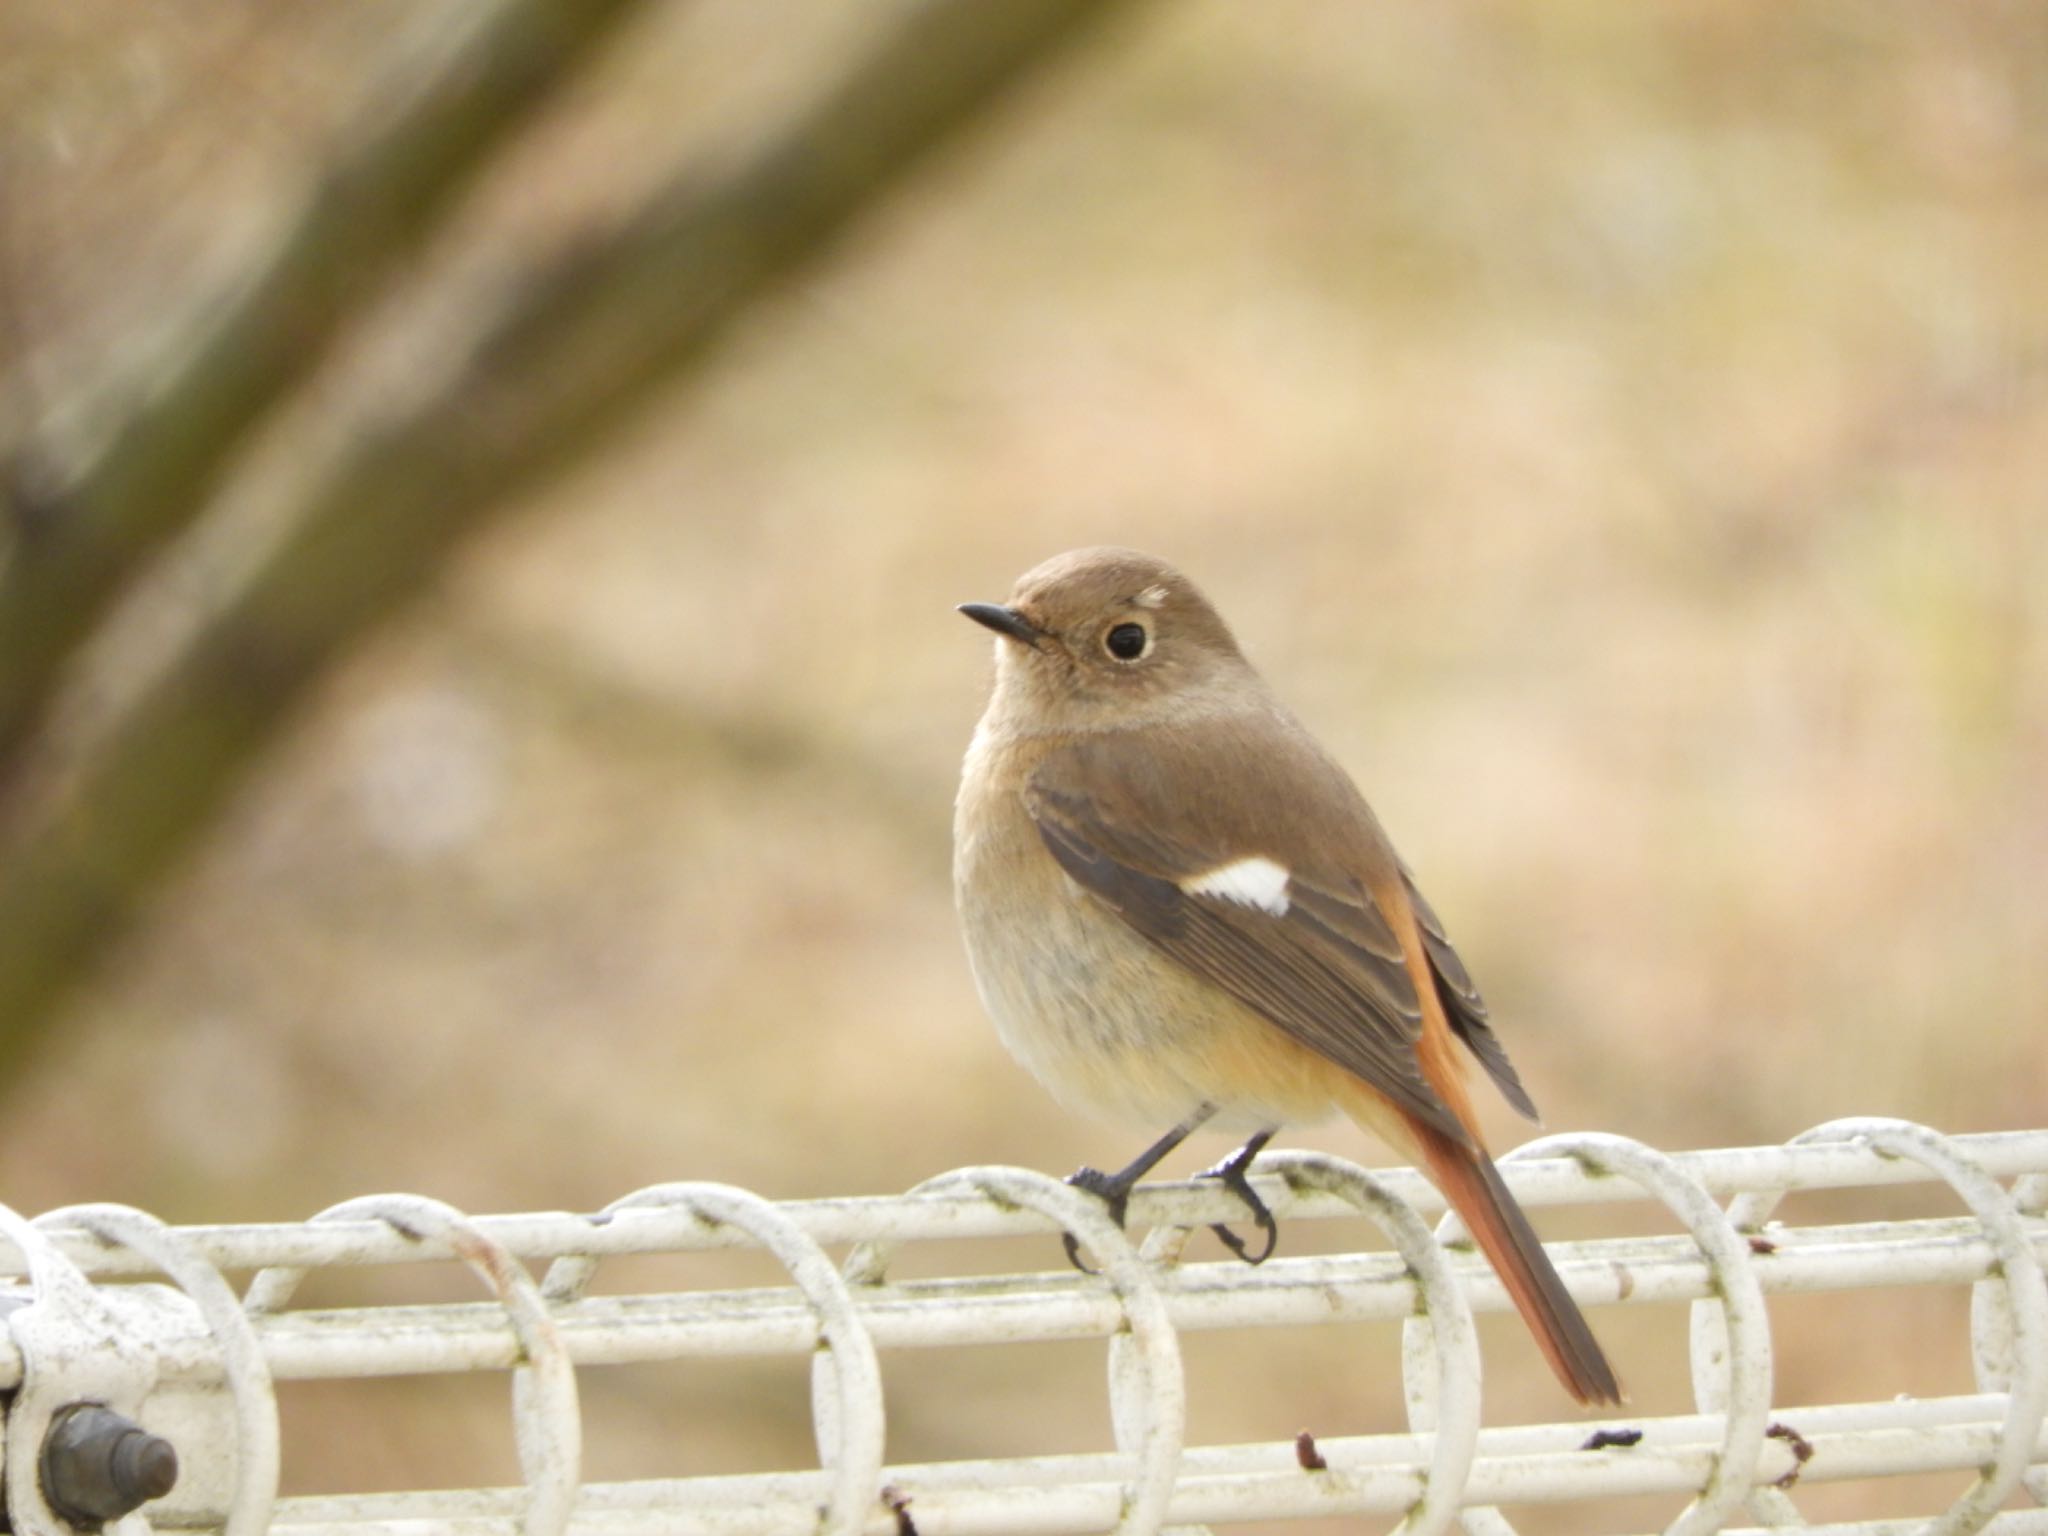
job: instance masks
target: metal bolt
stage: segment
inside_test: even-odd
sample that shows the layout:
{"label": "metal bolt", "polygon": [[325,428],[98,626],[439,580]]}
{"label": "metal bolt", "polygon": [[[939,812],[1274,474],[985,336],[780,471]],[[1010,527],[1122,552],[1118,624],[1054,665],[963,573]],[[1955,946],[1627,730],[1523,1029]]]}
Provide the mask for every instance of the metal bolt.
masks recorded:
{"label": "metal bolt", "polygon": [[105,1521],[119,1519],[146,1502],[169,1493],[178,1478],[178,1461],[174,1446],[118,1413],[99,1404],[79,1403],[58,1411],[45,1438],[40,1459],[42,1491],[51,1508],[72,1526],[96,1532]]}

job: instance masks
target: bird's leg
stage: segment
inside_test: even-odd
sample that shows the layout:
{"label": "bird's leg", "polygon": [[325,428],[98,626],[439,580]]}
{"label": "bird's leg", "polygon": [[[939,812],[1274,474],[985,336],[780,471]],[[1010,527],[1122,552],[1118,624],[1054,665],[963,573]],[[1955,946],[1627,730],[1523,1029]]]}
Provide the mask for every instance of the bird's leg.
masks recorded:
{"label": "bird's leg", "polygon": [[1264,1234],[1264,1244],[1255,1256],[1250,1253],[1248,1244],[1224,1224],[1212,1224],[1211,1229],[1228,1250],[1249,1265],[1258,1265],[1271,1256],[1277,1243],[1277,1223],[1269,1208],[1250,1186],[1247,1175],[1250,1165],[1276,1133],[1276,1128],[1270,1128],[1255,1135],[1239,1150],[1198,1177],[1218,1180],[1250,1208],[1256,1228]]}
{"label": "bird's leg", "polygon": [[[1149,1147],[1128,1165],[1114,1174],[1107,1174],[1090,1166],[1084,1166],[1066,1179],[1066,1183],[1095,1195],[1104,1201],[1111,1219],[1121,1228],[1124,1224],[1129,1193],[1136,1183],[1204,1123],[1216,1113],[1216,1105],[1204,1103]],[[1094,1273],[1080,1258],[1078,1242],[1072,1233],[1065,1233],[1062,1240],[1070,1263],[1085,1273]]]}

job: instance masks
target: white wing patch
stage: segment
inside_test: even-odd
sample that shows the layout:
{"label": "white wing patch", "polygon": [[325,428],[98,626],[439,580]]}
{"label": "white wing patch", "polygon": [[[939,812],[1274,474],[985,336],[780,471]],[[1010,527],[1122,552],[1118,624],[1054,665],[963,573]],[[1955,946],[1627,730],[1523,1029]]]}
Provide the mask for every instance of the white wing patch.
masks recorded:
{"label": "white wing patch", "polygon": [[1277,917],[1286,915],[1290,904],[1287,892],[1290,874],[1284,866],[1261,856],[1251,856],[1223,865],[1181,883],[1180,888],[1185,895],[1213,897],[1256,908]]}

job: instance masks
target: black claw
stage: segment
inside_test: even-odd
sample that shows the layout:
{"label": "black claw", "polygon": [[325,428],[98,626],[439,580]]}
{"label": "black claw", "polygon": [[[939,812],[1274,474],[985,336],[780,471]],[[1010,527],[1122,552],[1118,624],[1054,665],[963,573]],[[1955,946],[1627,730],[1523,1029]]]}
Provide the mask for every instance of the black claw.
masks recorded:
{"label": "black claw", "polygon": [[1256,1255],[1251,1252],[1248,1244],[1225,1224],[1212,1224],[1210,1229],[1227,1249],[1246,1264],[1254,1266],[1261,1264],[1273,1254],[1277,1244],[1277,1225],[1270,1212],[1262,1203],[1258,1203],[1258,1208],[1254,1213],[1255,1224],[1264,1235],[1264,1242]]}
{"label": "black claw", "polygon": [[1264,1148],[1272,1133],[1268,1132],[1255,1137],[1231,1157],[1198,1176],[1216,1179],[1248,1207],[1257,1230],[1264,1234],[1264,1244],[1254,1256],[1249,1245],[1226,1224],[1211,1224],[1211,1230],[1232,1254],[1249,1265],[1260,1265],[1275,1252],[1278,1235],[1277,1222],[1269,1208],[1250,1185],[1246,1172],[1256,1155]]}
{"label": "black claw", "polygon": [[[1101,1198],[1111,1220],[1121,1229],[1125,1224],[1131,1183],[1118,1176],[1108,1175],[1090,1166],[1083,1166],[1063,1182]],[[1081,1258],[1079,1242],[1069,1231],[1062,1234],[1063,1247],[1070,1264],[1081,1273],[1092,1275],[1099,1273]]]}

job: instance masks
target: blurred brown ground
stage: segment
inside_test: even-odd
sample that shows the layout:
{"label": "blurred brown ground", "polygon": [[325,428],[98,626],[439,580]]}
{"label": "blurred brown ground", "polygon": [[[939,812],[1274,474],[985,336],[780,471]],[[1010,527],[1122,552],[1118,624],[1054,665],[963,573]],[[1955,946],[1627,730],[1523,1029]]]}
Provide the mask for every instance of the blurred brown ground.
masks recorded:
{"label": "blurred brown ground", "polygon": [[[2048,75],[2048,10],[2011,6],[1192,3],[1155,7],[1014,107],[599,459],[470,552],[439,596],[357,657],[14,1093],[0,1134],[1,1197],[21,1209],[116,1198],[183,1221],[298,1217],[368,1189],[415,1188],[471,1209],[590,1208],[656,1179],[725,1179],[777,1197],[899,1189],[955,1164],[1117,1162],[1138,1138],[1071,1120],[1006,1059],[978,1009],[953,927],[946,871],[951,783],[986,682],[989,642],[950,612],[1062,547],[1125,542],[1173,557],[1230,613],[1256,663],[1357,774],[1469,958],[1551,1127],[1612,1129],[1669,1148],[1777,1140],[1837,1114],[1900,1114],[1955,1131],[2048,1124]],[[43,387],[139,332],[167,290],[233,254],[238,230],[318,144],[371,59],[405,43],[409,7],[0,0],[9,287]],[[861,29],[843,7],[722,2],[657,8],[429,254],[427,292],[268,440],[233,495],[252,523],[301,455],[348,432],[413,336],[515,243],[553,240],[623,203],[663,165],[723,146],[838,60]],[[798,1372],[648,1367],[591,1390],[595,1475],[773,1465],[807,1457]],[[891,1360],[892,1460],[1100,1445],[1099,1351],[1009,1351],[958,1366]],[[1195,1345],[1198,1435],[1256,1439],[1392,1427],[1392,1348],[1362,1337],[1357,1371],[1332,1374],[1328,1340]],[[349,1431],[296,1429],[297,1486],[459,1482],[444,1424],[484,1476],[511,1476],[499,1387],[404,1382],[360,1394]],[[1966,1351],[1953,1297],[1810,1307],[1780,1341],[1782,1402],[1964,1386]],[[1600,1318],[1645,1409],[1681,1405],[1682,1312]],[[1490,1401],[1526,1417],[1564,1408],[1524,1342],[1489,1330]],[[1369,1160],[1381,1153],[1348,1128],[1291,1138]],[[1928,1323],[1924,1363],[1871,1348]]]}

